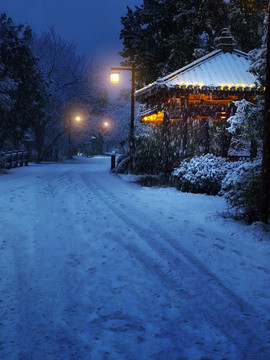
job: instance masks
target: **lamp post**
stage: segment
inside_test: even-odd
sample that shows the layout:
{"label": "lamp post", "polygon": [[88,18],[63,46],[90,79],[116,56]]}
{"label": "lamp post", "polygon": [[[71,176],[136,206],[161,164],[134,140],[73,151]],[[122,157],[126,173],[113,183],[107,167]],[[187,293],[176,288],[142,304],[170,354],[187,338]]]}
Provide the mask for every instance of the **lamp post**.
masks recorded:
{"label": "lamp post", "polygon": [[110,78],[112,83],[119,83],[120,81],[120,75],[119,71],[131,71],[131,110],[130,123],[129,144],[130,151],[129,158],[130,158],[129,163],[129,168],[130,172],[132,172],[134,168],[134,157],[135,149],[134,128],[134,116],[135,94],[135,66],[134,62],[132,62],[131,67],[112,67],[111,70]]}
{"label": "lamp post", "polygon": [[[68,159],[72,159],[71,146],[71,122],[72,118],[70,117],[69,116],[68,129]],[[74,119],[76,122],[80,122],[81,121],[81,117],[77,115]]]}

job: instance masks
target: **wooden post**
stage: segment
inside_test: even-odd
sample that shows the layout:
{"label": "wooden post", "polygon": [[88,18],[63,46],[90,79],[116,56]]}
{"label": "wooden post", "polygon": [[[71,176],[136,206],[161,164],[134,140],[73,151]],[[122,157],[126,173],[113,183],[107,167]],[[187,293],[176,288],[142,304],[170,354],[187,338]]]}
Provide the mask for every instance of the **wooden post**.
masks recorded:
{"label": "wooden post", "polygon": [[163,176],[163,180],[165,183],[167,182],[169,173],[168,168],[168,148],[169,138],[168,140],[169,134],[168,135],[169,127],[168,115],[165,110],[164,113],[164,115],[162,133],[162,154],[163,170],[162,168]]}
{"label": "wooden post", "polygon": [[21,168],[23,165],[23,151],[19,151],[18,154],[18,164]]}
{"label": "wooden post", "polygon": [[28,150],[27,152],[26,150],[23,154],[24,158],[24,162],[25,166],[28,166],[29,156]]}
{"label": "wooden post", "polygon": [[111,169],[112,171],[115,167],[116,157],[117,156],[113,154],[112,156],[111,154]]}
{"label": "wooden post", "polygon": [[209,119],[207,118],[208,119],[204,119],[203,124],[203,130],[204,146],[204,155],[208,154],[209,152],[210,147],[210,143],[209,126]]}
{"label": "wooden post", "polygon": [[12,155],[13,160],[12,158],[13,167],[15,168],[18,167],[18,150],[14,150],[13,154]]}
{"label": "wooden post", "polygon": [[262,222],[268,223],[269,209],[269,203],[270,181],[270,4],[268,7],[268,23],[267,46],[266,71],[266,80],[265,101],[264,120],[263,143],[263,148],[262,171],[261,195],[260,212],[260,218]]}
{"label": "wooden post", "polygon": [[12,151],[8,151],[6,155],[7,161],[8,159],[7,163],[8,161],[7,168],[7,169],[11,169],[12,167]]}
{"label": "wooden post", "polygon": [[188,116],[187,112],[188,106],[188,95],[185,96],[183,107],[184,105],[185,109],[185,114],[182,119],[181,130],[181,141],[180,156],[180,160],[184,160],[186,157],[187,150],[188,134]]}

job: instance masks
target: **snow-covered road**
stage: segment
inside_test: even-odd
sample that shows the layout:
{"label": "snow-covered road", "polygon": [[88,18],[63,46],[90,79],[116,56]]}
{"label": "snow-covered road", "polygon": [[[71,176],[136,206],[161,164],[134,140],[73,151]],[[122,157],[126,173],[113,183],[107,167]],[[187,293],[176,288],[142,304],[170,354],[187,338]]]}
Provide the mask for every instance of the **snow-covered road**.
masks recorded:
{"label": "snow-covered road", "polygon": [[98,157],[90,159],[75,158],[71,163],[38,165],[12,170],[10,174],[0,176],[0,360],[106,360],[257,360],[270,360],[270,236],[257,225],[249,226],[222,218],[218,213],[225,209],[224,199],[217,197],[181,193],[171,188],[145,188],[109,173],[110,158]]}

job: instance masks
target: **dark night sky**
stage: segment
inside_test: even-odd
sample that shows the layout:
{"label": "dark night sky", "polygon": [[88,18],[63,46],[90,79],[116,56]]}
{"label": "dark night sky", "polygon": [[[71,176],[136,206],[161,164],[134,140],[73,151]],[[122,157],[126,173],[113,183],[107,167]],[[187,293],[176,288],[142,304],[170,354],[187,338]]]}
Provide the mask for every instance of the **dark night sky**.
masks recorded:
{"label": "dark night sky", "polygon": [[0,13],[5,12],[13,19],[15,23],[28,23],[34,30],[38,32],[46,30],[48,25],[53,25],[60,36],[64,39],[72,41],[77,44],[77,48],[80,54],[85,54],[92,57],[97,60],[102,59],[105,64],[114,63],[119,63],[120,58],[118,54],[122,47],[119,39],[119,35],[121,27],[120,21],[120,17],[126,14],[126,6],[133,8],[137,5],[141,5],[143,0],[42,0],[0,0]]}

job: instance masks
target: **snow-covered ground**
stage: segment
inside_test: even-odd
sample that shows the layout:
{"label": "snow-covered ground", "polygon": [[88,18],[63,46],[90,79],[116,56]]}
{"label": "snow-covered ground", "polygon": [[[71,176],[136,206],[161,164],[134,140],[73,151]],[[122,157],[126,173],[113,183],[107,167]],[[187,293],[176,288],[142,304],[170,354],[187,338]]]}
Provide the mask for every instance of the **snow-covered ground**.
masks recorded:
{"label": "snow-covered ground", "polygon": [[110,158],[96,157],[91,159],[77,158],[70,163],[36,165],[11,170],[9,174],[0,176],[0,359],[5,360],[85,360],[207,360],[270,360],[270,234],[259,224],[248,226],[220,216],[225,208],[224,198],[182,193],[172,188],[146,188],[127,181],[129,177],[120,177],[109,173]]}

